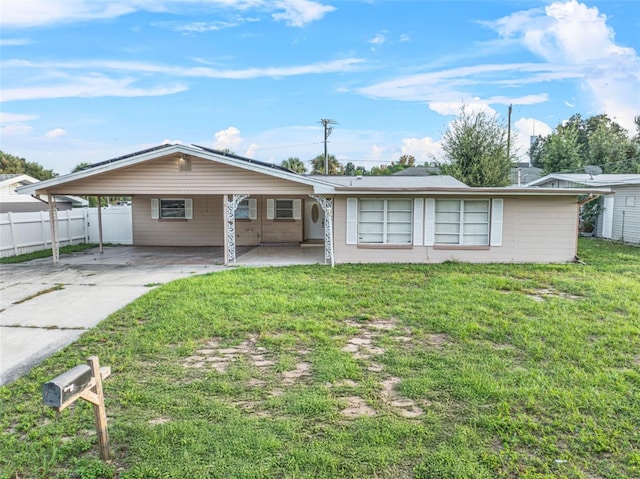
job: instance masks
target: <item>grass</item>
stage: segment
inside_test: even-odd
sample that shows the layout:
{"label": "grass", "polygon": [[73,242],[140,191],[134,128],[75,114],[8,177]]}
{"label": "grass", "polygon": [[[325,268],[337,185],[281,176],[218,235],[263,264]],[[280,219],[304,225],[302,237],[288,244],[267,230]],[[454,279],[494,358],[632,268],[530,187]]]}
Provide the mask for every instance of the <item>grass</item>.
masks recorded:
{"label": "grass", "polygon": [[[9,264],[20,263],[43,258],[52,257],[52,253],[51,249],[46,249],[24,254],[13,256],[0,258],[0,264]],[[79,252],[97,247],[99,245],[90,243],[85,244],[71,245],[60,247],[59,255],[69,254]]]}
{"label": "grass", "polygon": [[[347,265],[330,268],[322,266],[232,270],[173,282],[150,291],[10,386],[0,387],[0,477],[5,478],[379,478],[639,478],[640,472],[640,249],[594,240],[580,240],[580,257],[585,264],[553,265]],[[84,401],[58,415],[41,404],[40,385],[94,354],[114,371],[104,384],[113,462],[99,462],[91,407]]]}

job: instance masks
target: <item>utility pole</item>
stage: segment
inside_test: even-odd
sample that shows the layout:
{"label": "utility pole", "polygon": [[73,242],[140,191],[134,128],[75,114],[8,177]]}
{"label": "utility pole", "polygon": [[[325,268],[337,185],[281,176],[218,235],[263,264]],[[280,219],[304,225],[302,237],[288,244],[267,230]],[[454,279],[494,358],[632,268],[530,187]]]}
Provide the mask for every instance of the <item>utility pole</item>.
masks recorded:
{"label": "utility pole", "polygon": [[507,157],[509,161],[511,161],[510,156],[510,150],[511,130],[511,122],[512,108],[512,104],[510,104],[508,108],[508,127],[507,148]]}
{"label": "utility pole", "polygon": [[327,149],[327,140],[331,133],[333,128],[328,125],[337,124],[337,122],[333,120],[329,119],[321,119],[319,123],[323,124],[324,130],[324,169],[325,175],[329,174],[328,162]]}

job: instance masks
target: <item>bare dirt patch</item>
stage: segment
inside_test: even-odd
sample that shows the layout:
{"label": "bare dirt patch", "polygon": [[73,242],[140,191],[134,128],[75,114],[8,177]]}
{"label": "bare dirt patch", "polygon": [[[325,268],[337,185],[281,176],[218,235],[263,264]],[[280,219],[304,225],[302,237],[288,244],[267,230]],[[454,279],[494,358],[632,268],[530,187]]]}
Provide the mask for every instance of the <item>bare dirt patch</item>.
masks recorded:
{"label": "bare dirt patch", "polygon": [[558,298],[574,300],[582,299],[582,296],[575,295],[568,293],[563,292],[550,288],[542,288],[531,291],[529,291],[525,294],[530,297],[539,302],[543,301],[550,298]]}
{"label": "bare dirt patch", "polygon": [[356,396],[351,396],[344,399],[348,402],[348,407],[340,412],[344,416],[348,418],[356,418],[362,416],[367,416],[369,417],[374,416],[377,414],[375,410],[366,404],[366,401],[360,397]]}

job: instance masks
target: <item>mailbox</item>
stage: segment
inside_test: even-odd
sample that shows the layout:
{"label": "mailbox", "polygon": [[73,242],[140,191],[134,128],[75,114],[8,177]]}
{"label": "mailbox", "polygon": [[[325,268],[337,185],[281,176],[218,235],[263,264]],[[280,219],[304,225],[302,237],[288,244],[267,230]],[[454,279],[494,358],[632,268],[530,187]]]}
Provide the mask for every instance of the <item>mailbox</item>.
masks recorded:
{"label": "mailbox", "polygon": [[59,408],[71,397],[77,395],[86,388],[89,384],[93,382],[92,370],[89,365],[79,365],[66,372],[46,383],[42,387],[43,401],[45,405]]}

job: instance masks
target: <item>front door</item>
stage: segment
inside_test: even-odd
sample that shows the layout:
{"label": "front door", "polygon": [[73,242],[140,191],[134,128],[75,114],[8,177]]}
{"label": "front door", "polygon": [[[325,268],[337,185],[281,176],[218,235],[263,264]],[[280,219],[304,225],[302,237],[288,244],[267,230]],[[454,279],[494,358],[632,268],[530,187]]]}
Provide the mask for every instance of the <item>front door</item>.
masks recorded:
{"label": "front door", "polygon": [[305,215],[304,219],[305,231],[305,241],[314,240],[324,241],[324,221],[325,217],[323,209],[320,206],[315,200],[305,200]]}

